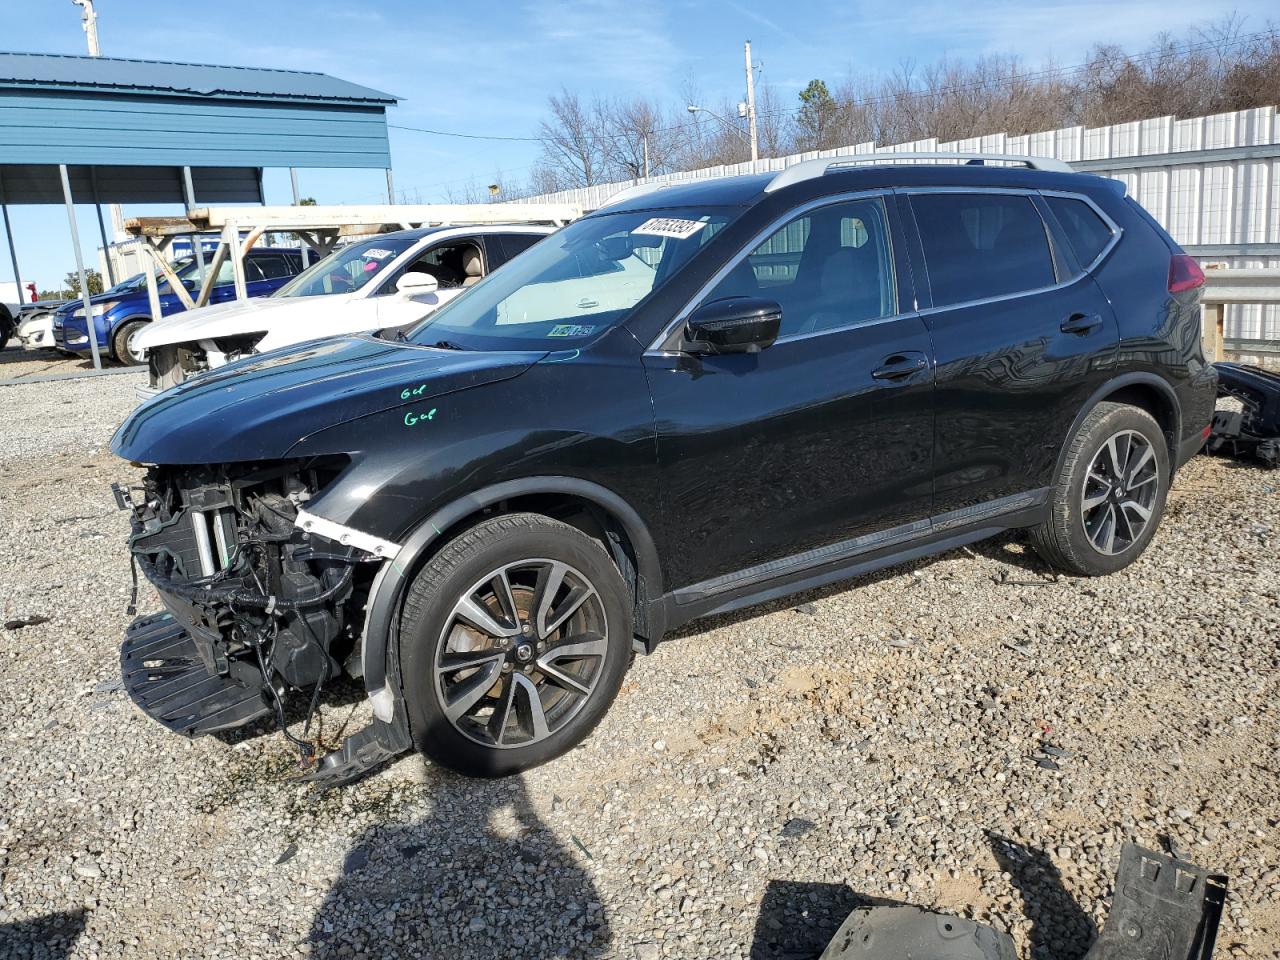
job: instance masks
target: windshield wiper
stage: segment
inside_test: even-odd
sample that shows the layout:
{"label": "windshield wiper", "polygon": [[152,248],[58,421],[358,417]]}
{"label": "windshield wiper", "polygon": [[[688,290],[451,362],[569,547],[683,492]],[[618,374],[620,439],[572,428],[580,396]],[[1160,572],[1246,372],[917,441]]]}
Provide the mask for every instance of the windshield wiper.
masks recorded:
{"label": "windshield wiper", "polygon": [[440,340],[431,345],[433,347],[439,349],[458,351],[463,351],[467,349],[454,343],[446,340]]}

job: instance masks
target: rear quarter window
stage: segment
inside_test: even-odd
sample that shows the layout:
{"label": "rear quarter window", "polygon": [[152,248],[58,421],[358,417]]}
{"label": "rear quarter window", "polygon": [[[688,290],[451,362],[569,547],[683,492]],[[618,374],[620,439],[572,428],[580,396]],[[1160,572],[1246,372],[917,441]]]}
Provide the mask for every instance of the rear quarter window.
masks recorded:
{"label": "rear quarter window", "polygon": [[1080,264],[1085,267],[1093,263],[1110,242],[1113,236],[1112,228],[1103,220],[1089,204],[1083,201],[1064,197],[1044,196],[1045,201],[1058,221]]}

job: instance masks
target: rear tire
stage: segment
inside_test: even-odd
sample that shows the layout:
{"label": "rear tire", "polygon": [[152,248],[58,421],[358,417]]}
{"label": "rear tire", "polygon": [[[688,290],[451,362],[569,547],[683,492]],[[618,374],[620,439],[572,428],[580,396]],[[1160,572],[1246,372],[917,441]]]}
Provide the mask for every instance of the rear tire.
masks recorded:
{"label": "rear tire", "polygon": [[1043,560],[1067,572],[1084,576],[1104,575],[1123,569],[1139,557],[1152,539],[1163,513],[1171,474],[1166,438],[1156,421],[1144,409],[1105,401],[1092,409],[1071,441],[1051,494],[1049,519],[1031,531],[1031,541]]}
{"label": "rear tire", "polygon": [[0,350],[4,349],[15,332],[17,324],[6,307],[0,304]]}
{"label": "rear tire", "polygon": [[122,364],[129,366],[140,366],[146,363],[145,356],[135,355],[130,348],[130,341],[134,334],[138,333],[149,321],[142,319],[128,320],[121,324],[112,335],[111,344],[112,352],[116,360]]}
{"label": "rear tire", "polygon": [[418,573],[409,589],[400,623],[401,673],[411,731],[416,747],[437,762],[470,776],[496,777],[513,774],[559,756],[583,741],[600,721],[616,695],[630,661],[632,626],[630,595],[617,568],[601,544],[572,526],[538,514],[520,513],[484,520],[445,545]]}

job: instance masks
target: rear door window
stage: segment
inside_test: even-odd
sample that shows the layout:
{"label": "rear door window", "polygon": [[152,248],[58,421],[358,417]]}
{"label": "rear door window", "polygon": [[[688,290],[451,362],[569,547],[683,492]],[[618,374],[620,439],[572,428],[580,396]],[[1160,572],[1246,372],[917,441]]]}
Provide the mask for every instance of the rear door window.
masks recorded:
{"label": "rear door window", "polygon": [[268,255],[253,258],[245,263],[251,262],[259,268],[263,279],[277,279],[291,276],[298,271],[292,269],[289,260],[281,255]]}
{"label": "rear door window", "polygon": [[1113,234],[1111,226],[1099,216],[1092,206],[1081,200],[1056,196],[1045,196],[1044,200],[1058,221],[1081,265],[1086,267],[1092,264],[1111,241]]}
{"label": "rear door window", "polygon": [[491,270],[496,268],[499,263],[507,261],[521,253],[542,239],[542,234],[511,233],[493,236],[486,239],[497,240],[496,244],[490,243],[491,253],[493,245],[501,248],[501,258],[491,257]]}
{"label": "rear door window", "polygon": [[1029,196],[1004,194],[928,193],[912,195],[911,202],[921,238],[935,308],[1035,290],[1055,285],[1056,277],[1043,221]]}

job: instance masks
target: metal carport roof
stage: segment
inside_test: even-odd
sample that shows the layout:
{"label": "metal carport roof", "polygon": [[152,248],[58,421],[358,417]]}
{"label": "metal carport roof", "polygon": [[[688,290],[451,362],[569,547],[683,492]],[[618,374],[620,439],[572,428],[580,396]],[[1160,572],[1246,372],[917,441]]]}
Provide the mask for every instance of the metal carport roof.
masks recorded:
{"label": "metal carport roof", "polygon": [[[262,202],[262,168],[385,168],[391,194],[391,163],[385,110],[397,97],[320,73],[87,56],[0,52],[0,207],[16,279],[20,276],[6,205],[63,201],[66,206],[87,317],[91,311],[73,204],[84,201],[96,205],[103,244],[107,243],[100,204],[183,201],[188,209],[200,203]],[[97,339],[89,336],[95,367],[99,366]]]}
{"label": "metal carport roof", "polygon": [[[396,97],[320,73],[94,57],[0,52],[0,162],[7,164],[56,164],[194,167],[264,167],[387,168],[391,166],[385,111]],[[10,192],[9,202],[25,202]]]}

